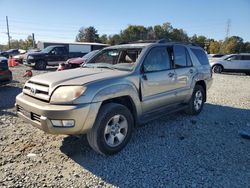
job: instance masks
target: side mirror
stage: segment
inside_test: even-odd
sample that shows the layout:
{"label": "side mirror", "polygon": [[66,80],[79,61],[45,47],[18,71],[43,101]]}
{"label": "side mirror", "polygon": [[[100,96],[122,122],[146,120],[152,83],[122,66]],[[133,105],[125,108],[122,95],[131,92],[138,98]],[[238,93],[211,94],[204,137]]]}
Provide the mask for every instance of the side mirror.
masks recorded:
{"label": "side mirror", "polygon": [[233,59],[229,58],[228,57],[227,61],[231,61]]}

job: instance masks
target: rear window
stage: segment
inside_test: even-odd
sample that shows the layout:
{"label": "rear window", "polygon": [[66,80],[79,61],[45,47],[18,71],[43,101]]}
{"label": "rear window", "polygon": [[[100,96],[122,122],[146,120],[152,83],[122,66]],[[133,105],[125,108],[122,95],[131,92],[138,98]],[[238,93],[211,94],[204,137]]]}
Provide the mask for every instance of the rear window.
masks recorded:
{"label": "rear window", "polygon": [[8,70],[8,64],[7,60],[0,60],[0,70]]}
{"label": "rear window", "polygon": [[199,49],[193,49],[191,48],[192,51],[195,55],[199,61],[201,65],[208,65],[209,63],[207,56],[203,50]]}

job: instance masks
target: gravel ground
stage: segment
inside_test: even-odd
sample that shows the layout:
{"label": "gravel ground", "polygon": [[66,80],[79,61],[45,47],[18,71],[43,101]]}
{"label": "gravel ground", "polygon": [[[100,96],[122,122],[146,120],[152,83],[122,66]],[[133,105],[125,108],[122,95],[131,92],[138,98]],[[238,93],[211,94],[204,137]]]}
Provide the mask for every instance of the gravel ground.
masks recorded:
{"label": "gravel ground", "polygon": [[[78,138],[70,136],[57,136],[47,134],[24,122],[16,116],[14,106],[16,95],[21,92],[21,88],[27,79],[22,78],[25,69],[22,65],[12,69],[14,77],[13,83],[0,87],[0,153],[0,187],[250,187],[250,140],[241,138],[238,131],[250,126],[250,77],[243,75],[232,75],[226,74],[214,75],[214,83],[208,94],[208,100],[200,116],[188,116],[181,112],[171,115],[149,123],[135,131],[131,140],[127,147],[118,154],[114,156],[105,157],[97,154],[87,144],[86,137]],[[33,71],[35,75],[43,72]],[[55,71],[53,67],[48,71]]]}

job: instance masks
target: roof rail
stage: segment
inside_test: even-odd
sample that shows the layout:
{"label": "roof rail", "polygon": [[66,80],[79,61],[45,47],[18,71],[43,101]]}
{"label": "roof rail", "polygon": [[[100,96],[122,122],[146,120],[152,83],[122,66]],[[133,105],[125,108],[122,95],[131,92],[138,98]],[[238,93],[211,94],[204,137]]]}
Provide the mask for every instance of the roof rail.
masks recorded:
{"label": "roof rail", "polygon": [[142,40],[127,42],[123,42],[119,44],[126,44],[141,43],[157,43],[161,44],[165,43],[172,44],[179,44],[190,45],[200,47],[198,44],[189,42],[173,41],[170,39],[162,39],[158,40]]}

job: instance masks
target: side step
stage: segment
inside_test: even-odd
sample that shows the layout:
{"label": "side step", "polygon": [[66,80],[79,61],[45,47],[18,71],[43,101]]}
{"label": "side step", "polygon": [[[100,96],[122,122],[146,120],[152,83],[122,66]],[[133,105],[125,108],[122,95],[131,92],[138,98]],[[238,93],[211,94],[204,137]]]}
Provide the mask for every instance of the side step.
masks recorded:
{"label": "side step", "polygon": [[185,110],[188,106],[189,105],[180,104],[178,105],[173,105],[165,107],[163,107],[159,109],[152,111],[148,112],[141,116],[139,120],[139,124],[141,125],[153,120],[158,119],[161,117],[165,116],[166,115],[174,113],[180,111]]}

